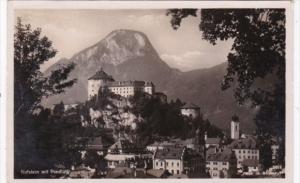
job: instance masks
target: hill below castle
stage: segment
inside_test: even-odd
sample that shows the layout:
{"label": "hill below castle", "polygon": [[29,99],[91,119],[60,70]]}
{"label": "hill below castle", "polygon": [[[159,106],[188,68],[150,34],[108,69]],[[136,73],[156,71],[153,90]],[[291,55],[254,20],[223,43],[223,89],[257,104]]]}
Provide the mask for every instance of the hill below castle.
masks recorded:
{"label": "hill below castle", "polygon": [[170,68],[159,56],[146,35],[138,31],[126,30],[117,30],[112,32],[99,42],[77,53],[71,59],[62,59],[48,69],[45,73],[48,73],[60,64],[74,62],[76,65],[69,78],[77,78],[78,82],[71,88],[67,89],[65,93],[51,97],[43,101],[43,104],[47,106],[64,101],[64,103],[84,102],[87,98],[87,79],[96,73],[101,67],[117,80],[139,80],[152,81],[155,85],[157,91],[165,93],[169,99],[174,99],[178,98],[185,102],[193,102],[200,106],[205,118],[207,118],[215,125],[224,130],[228,131],[230,126],[230,121],[233,114],[239,115],[241,120],[241,130],[249,133],[253,131],[255,127],[253,119],[255,115],[255,111],[244,106],[238,106],[234,100],[232,88],[223,92],[220,88],[220,84],[226,71],[227,64],[225,63],[206,69],[200,69],[187,72],[182,72],[176,69]]}

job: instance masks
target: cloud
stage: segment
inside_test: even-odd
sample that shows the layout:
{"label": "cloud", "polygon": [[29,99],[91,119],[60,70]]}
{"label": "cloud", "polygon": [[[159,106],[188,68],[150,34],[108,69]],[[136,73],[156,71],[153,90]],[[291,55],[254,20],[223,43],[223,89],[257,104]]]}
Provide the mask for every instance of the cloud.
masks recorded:
{"label": "cloud", "polygon": [[203,62],[201,65],[201,60],[203,60],[204,53],[199,51],[188,51],[181,54],[176,55],[174,54],[162,54],[161,57],[168,65],[174,68],[178,68],[183,71],[186,71],[191,70],[197,68],[201,68],[203,64]]}

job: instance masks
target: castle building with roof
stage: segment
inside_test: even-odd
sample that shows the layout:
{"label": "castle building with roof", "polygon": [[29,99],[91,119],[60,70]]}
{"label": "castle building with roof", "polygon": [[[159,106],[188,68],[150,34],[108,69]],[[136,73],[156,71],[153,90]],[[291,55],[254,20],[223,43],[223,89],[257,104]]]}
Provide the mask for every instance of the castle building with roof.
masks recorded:
{"label": "castle building with roof", "polygon": [[98,72],[88,79],[88,100],[89,100],[94,96],[98,95],[99,90],[106,88],[107,88],[112,92],[123,97],[127,98],[134,95],[135,93],[140,91],[143,92],[153,95],[155,90],[155,86],[152,82],[138,81],[115,81],[112,76],[103,71],[102,67]]}
{"label": "castle building with roof", "polygon": [[184,116],[190,117],[194,119],[198,117],[199,115],[200,117],[200,107],[195,104],[191,103],[189,103],[185,104],[185,105],[181,107],[181,114]]}

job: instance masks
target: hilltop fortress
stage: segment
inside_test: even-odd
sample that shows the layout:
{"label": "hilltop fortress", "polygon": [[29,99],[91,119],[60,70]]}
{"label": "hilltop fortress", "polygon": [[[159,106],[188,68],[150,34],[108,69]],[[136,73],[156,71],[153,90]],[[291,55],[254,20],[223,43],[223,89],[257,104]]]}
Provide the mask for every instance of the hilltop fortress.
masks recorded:
{"label": "hilltop fortress", "polygon": [[152,95],[155,93],[155,87],[153,83],[152,82],[138,81],[115,81],[112,76],[104,72],[102,68],[97,72],[97,73],[88,79],[88,100],[90,100],[93,96],[98,95],[99,90],[105,88],[105,87],[109,89],[112,92],[123,97],[127,98],[134,95],[137,92],[141,91],[149,94]]}

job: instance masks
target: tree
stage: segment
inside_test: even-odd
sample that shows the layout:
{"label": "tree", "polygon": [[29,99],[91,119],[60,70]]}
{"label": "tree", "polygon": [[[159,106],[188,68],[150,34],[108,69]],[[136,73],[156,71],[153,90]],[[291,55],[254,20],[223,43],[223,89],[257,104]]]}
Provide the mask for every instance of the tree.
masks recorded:
{"label": "tree", "polygon": [[262,142],[264,143],[259,143],[261,144],[260,151],[260,163],[262,164],[262,168],[264,171],[268,169],[272,166],[272,153],[271,144],[268,142]]}
{"label": "tree", "polygon": [[15,26],[14,41],[14,115],[15,119],[14,123],[15,137],[14,147],[15,153],[15,171],[25,166],[37,166],[38,163],[42,163],[38,158],[36,146],[35,146],[37,134],[35,117],[38,116],[43,107],[40,104],[42,99],[46,97],[64,92],[64,89],[72,86],[76,81],[76,79],[68,79],[69,74],[73,70],[75,66],[73,63],[66,65],[62,65],[57,69],[51,72],[49,76],[45,76],[40,70],[41,65],[48,61],[56,55],[57,51],[52,46],[52,42],[45,36],[41,36],[41,29],[39,28],[32,30],[31,25],[29,24],[24,25],[19,17]]}
{"label": "tree", "polygon": [[57,51],[52,46],[52,42],[46,37],[41,37],[41,29],[39,28],[32,30],[30,24],[24,25],[19,17],[15,27],[14,42],[14,70],[15,78],[14,82],[15,90],[15,116],[22,110],[25,111],[32,111],[39,107],[40,102],[43,97],[47,97],[64,92],[64,88],[71,87],[76,81],[76,79],[68,80],[68,76],[75,66],[73,63],[67,65],[63,65],[59,68],[51,72],[50,76],[45,76],[40,70],[40,66],[56,55]]}
{"label": "tree", "polygon": [[[199,26],[203,39],[208,41],[214,45],[219,41],[232,40],[233,42],[231,50],[227,57],[228,66],[221,87],[224,90],[234,86],[234,95],[238,103],[242,104],[247,101],[251,101],[252,105],[260,108],[255,119],[258,137],[268,138],[275,136],[285,139],[285,40],[286,36],[285,23],[285,9],[201,9],[201,18]],[[167,11],[167,15],[172,15],[171,23],[174,29],[178,29],[183,18],[190,16],[197,16],[198,9],[173,9]],[[268,85],[259,84],[264,80]],[[264,144],[259,144],[262,149]]]}

